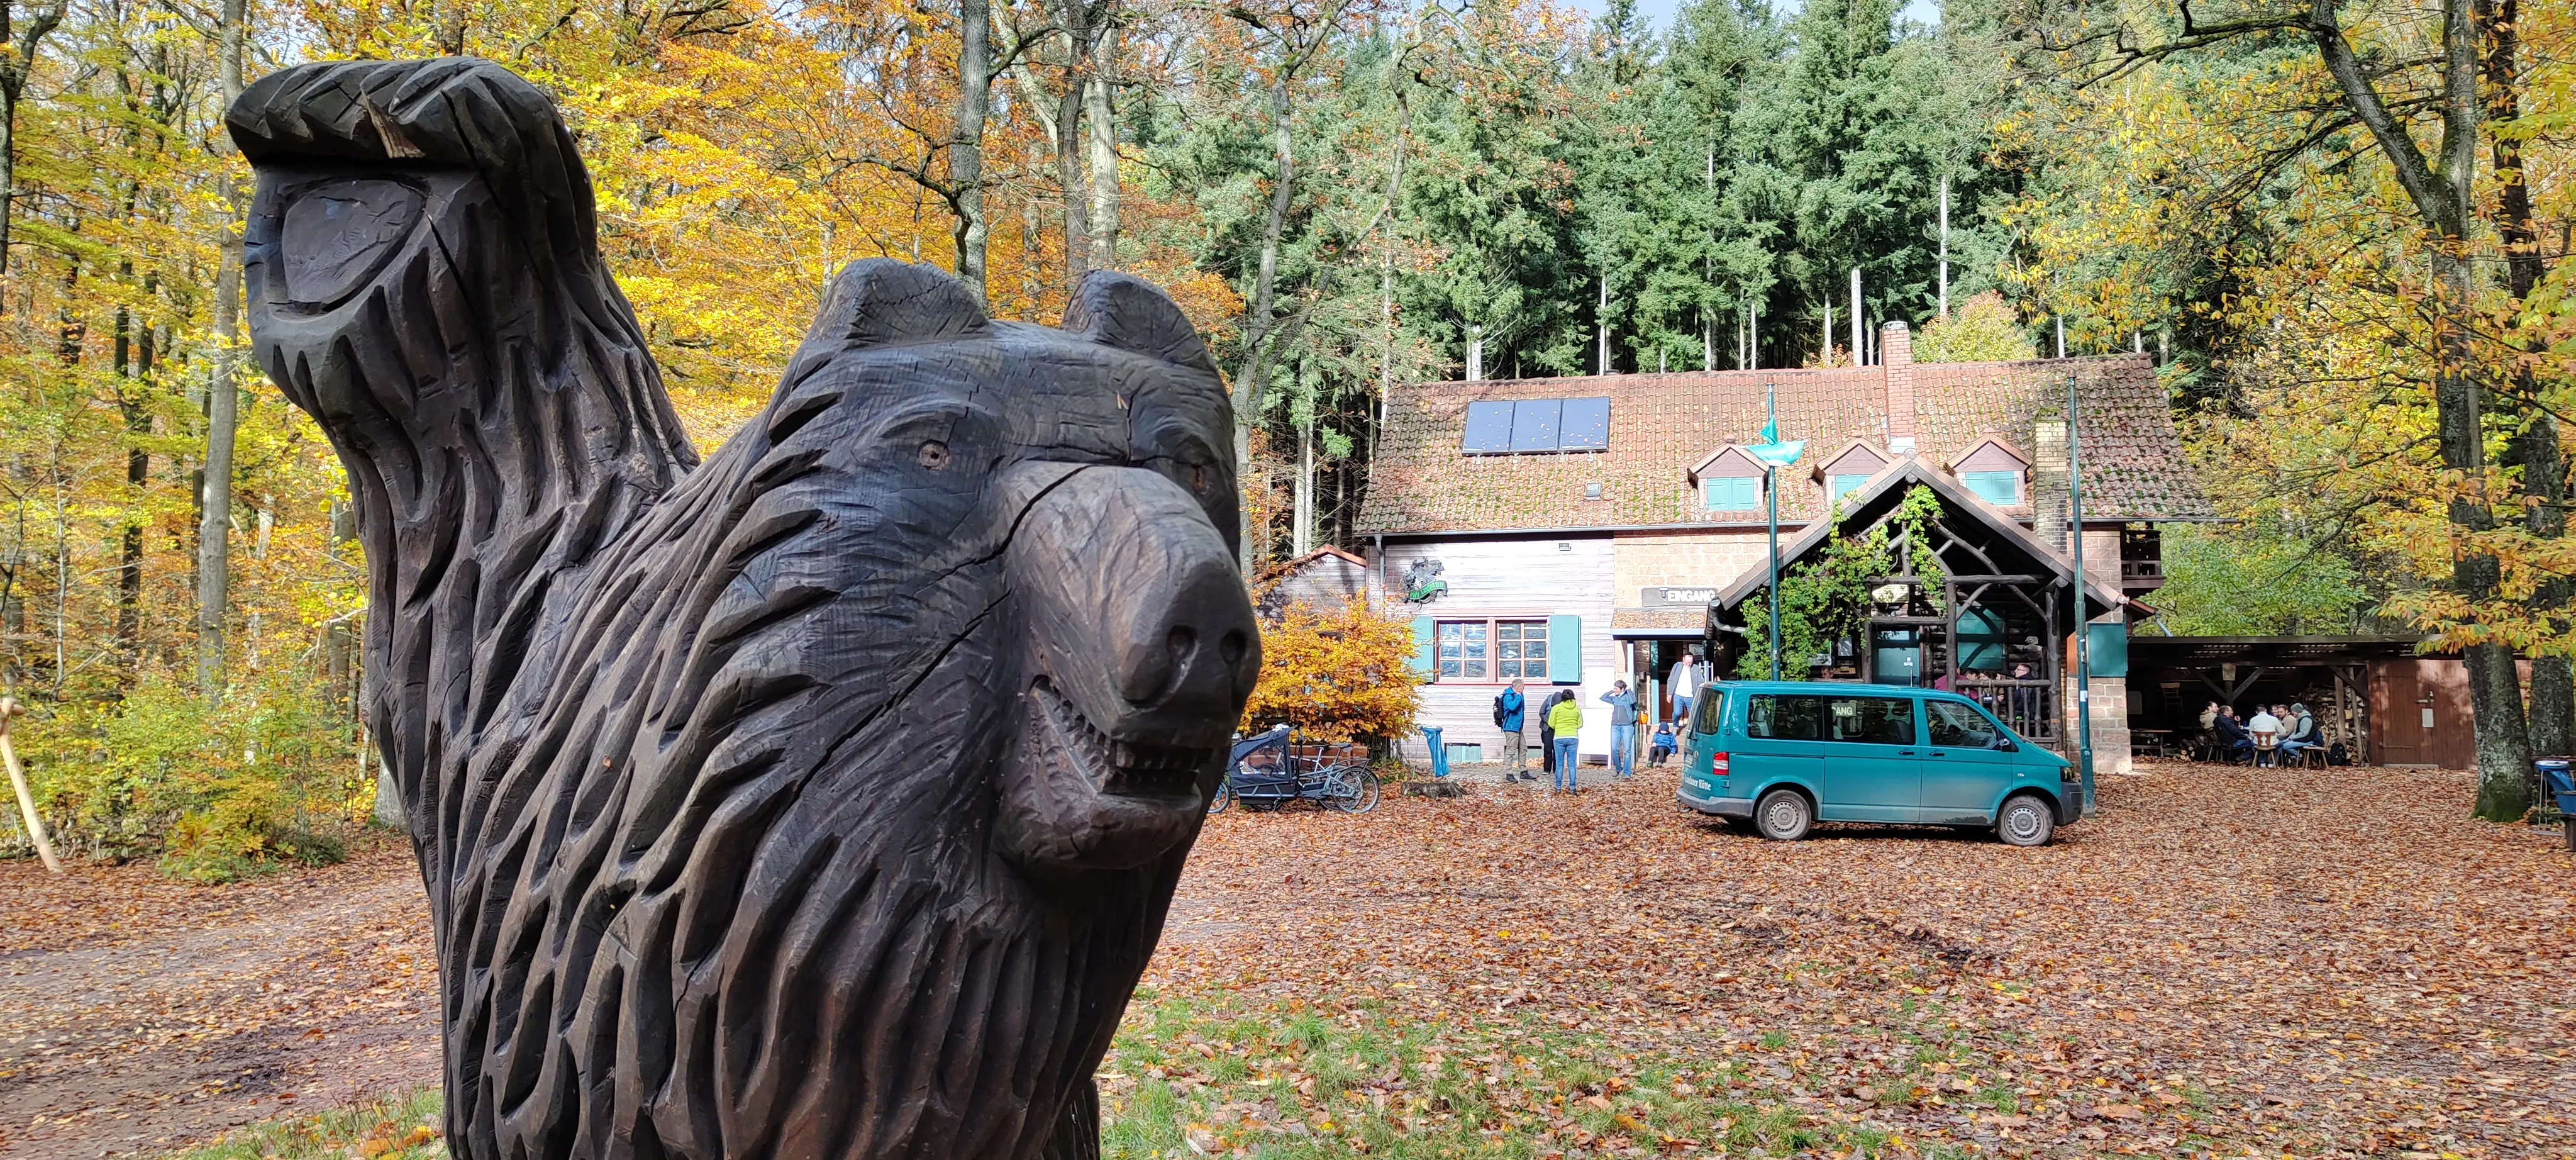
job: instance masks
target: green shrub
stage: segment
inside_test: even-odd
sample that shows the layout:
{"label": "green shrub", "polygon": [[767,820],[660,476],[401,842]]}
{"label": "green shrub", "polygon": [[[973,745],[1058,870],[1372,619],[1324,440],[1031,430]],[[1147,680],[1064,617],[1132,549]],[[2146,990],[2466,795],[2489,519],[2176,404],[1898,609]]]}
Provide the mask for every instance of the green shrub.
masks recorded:
{"label": "green shrub", "polygon": [[166,674],[145,675],[116,700],[33,709],[13,730],[48,823],[64,848],[93,857],[121,860],[155,855],[168,873],[201,881],[229,881],[291,863],[318,865],[339,861],[371,787],[354,762],[354,725],[309,674],[284,669],[233,690],[218,708],[208,710],[191,685]]}

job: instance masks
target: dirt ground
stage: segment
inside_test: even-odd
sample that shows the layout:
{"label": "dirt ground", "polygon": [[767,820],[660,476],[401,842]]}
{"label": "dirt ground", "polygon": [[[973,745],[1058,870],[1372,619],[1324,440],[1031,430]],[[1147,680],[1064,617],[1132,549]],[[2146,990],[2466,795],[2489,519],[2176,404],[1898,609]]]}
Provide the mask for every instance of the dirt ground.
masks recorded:
{"label": "dirt ground", "polygon": [[[1669,771],[1563,798],[1489,783],[1464,800],[1389,798],[1372,815],[1226,813],[1210,822],[1148,984],[1372,996],[1429,1019],[1467,1011],[1543,1011],[1649,1051],[1757,1053],[1817,1111],[2009,1154],[2182,1153],[2508,1157],[2575,1156],[2576,877],[2555,832],[2466,822],[2467,775],[2366,769],[2293,774],[2166,764],[2104,783],[2104,813],[2037,851],[1937,830],[1828,826],[1805,844],[1764,844],[1674,808]],[[159,1151],[251,1121],[436,1080],[435,995],[423,903],[407,850],[385,843],[342,866],[220,888],[171,883],[144,867],[82,869],[55,879],[31,864],[0,865],[0,1156],[83,1157]],[[1898,1023],[1998,1061],[1975,1081],[1891,1091]],[[1996,1084],[2024,1093],[2009,1114],[1962,1089]]]}
{"label": "dirt ground", "polygon": [[172,882],[146,866],[77,868],[56,878],[29,861],[0,865],[0,1155],[71,1158],[159,1152],[253,1120],[344,1103],[437,1078],[436,994],[425,901],[407,846],[380,840],[343,865],[219,888]]}

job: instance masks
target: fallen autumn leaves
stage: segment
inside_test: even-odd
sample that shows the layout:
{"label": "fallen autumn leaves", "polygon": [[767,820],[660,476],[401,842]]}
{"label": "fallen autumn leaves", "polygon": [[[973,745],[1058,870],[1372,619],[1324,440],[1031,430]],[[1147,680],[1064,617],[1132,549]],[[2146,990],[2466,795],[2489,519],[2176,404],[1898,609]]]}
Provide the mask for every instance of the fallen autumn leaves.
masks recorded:
{"label": "fallen autumn leaves", "polygon": [[[1461,801],[1394,800],[1363,820],[1311,813],[1215,819],[1182,889],[1189,900],[1148,979],[1160,1003],[1202,1002],[1281,1027],[1309,1012],[1346,1031],[1387,1025],[1530,1043],[1532,1026],[1592,1038],[1591,1059],[1626,1059],[1640,1074],[1541,1086],[1540,1108],[1478,1110],[1509,1136],[1550,1135],[1515,1154],[1581,1149],[1559,1109],[1623,1079],[1650,1090],[1681,1068],[1738,1101],[1775,1099],[1813,1132],[1799,1148],[2022,1153],[2564,1155],[2576,1141],[2576,1071],[2563,1030],[2576,979],[2562,942],[2571,920],[2568,858],[2547,832],[2466,822],[2466,774],[2340,769],[2319,776],[2166,764],[2106,784],[2104,816],[2035,851],[1942,831],[1830,826],[1806,844],[1767,844],[1680,813],[1666,772],[1568,800],[1503,789]],[[1313,1100],[1218,1086],[1199,1108],[1257,1107],[1270,1127],[1213,1143],[1283,1140]],[[1151,1006],[1140,1004],[1122,1051],[1150,1048]],[[1631,1131],[1619,1146],[1713,1152],[1722,1140],[1677,1146]]]}
{"label": "fallen autumn leaves", "polygon": [[[1641,1155],[2213,1154],[2563,1156],[2576,1142],[2576,1069],[2564,1030],[2576,987],[2568,858],[2551,833],[2465,821],[2468,775],[2379,769],[2296,774],[2171,765],[2105,783],[2105,814],[2035,851],[1942,831],[1830,826],[1805,844],[1764,844],[1678,812],[1667,773],[1565,799],[1495,787],[1463,800],[1395,798],[1364,817],[1302,812],[1214,818],[1190,867],[1166,939],[1103,1073],[1110,1155]],[[0,1150],[12,1156],[100,1155],[132,1134],[203,1133],[275,1110],[303,1069],[342,1067],[390,1087],[435,1080],[434,1028],[414,1004],[430,992],[416,957],[426,928],[407,861],[377,856],[360,865],[233,888],[161,887],[139,872],[97,871],[56,893],[31,865],[0,868]],[[333,1055],[334,1045],[378,1034],[409,1037],[372,1055]],[[268,1077],[209,1090],[203,1078],[244,1060]]]}

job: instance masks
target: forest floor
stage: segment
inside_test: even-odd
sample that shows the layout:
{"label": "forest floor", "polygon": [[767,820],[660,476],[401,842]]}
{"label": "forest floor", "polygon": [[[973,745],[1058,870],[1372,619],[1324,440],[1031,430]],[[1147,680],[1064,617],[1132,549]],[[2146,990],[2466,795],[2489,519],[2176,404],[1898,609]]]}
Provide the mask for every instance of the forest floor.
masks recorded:
{"label": "forest floor", "polygon": [[[2472,786],[2466,774],[2362,769],[2293,774],[2166,764],[2103,782],[2103,813],[2035,851],[1942,831],[1826,825],[1806,843],[1768,844],[1675,809],[1669,770],[1563,797],[1491,783],[1462,799],[1389,798],[1371,815],[1227,812],[1209,823],[1157,958],[1102,1075],[1108,1155],[1748,1155],[2320,1155],[2516,1157],[2576,1155],[2576,955],[2576,877],[2555,832],[2464,821]],[[418,885],[406,853],[388,843],[343,866],[218,889],[174,884],[139,866],[47,877],[31,865],[0,865],[0,1156],[90,1156],[144,1150],[436,1082],[435,996]]]}
{"label": "forest floor", "polygon": [[215,888],[168,879],[146,864],[80,867],[54,877],[29,860],[0,864],[0,1155],[69,1158],[158,1152],[256,1120],[334,1106],[438,1079],[437,998],[425,900],[407,842],[371,836],[344,863]]}

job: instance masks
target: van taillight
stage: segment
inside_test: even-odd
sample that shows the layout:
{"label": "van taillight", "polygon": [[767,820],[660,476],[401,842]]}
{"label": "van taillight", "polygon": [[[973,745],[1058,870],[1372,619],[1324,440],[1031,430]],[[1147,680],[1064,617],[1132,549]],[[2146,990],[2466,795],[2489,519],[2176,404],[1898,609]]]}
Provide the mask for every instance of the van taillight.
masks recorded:
{"label": "van taillight", "polygon": [[1729,772],[1729,754],[1723,751],[1712,754],[1711,774],[1715,776],[1727,776]]}

